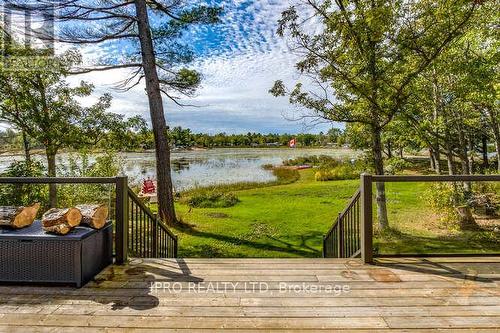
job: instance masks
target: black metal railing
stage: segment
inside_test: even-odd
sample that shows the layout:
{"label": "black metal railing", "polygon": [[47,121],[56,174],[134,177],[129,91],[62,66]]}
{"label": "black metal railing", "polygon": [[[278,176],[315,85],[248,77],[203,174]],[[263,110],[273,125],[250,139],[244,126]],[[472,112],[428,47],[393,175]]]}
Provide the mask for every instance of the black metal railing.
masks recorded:
{"label": "black metal railing", "polygon": [[129,211],[128,216],[129,223],[128,224],[129,235],[128,240],[128,248],[131,256],[144,258],[173,258],[177,257],[177,236],[173,234],[158,216],[152,212],[130,188],[128,188],[128,207]]}
{"label": "black metal railing", "polygon": [[[436,183],[443,182],[472,182],[476,181],[481,182],[500,182],[500,175],[376,175],[362,174],[361,179],[361,255],[363,262],[372,263],[374,258],[373,243],[373,221],[374,217],[373,210],[373,194],[372,187],[374,183],[413,182],[432,182]],[[405,254],[404,256],[411,257],[423,255],[420,253]],[[434,253],[431,255],[439,255],[448,256],[451,254],[445,253]],[[459,255],[466,256],[471,254],[465,253],[452,253],[456,256]],[[431,254],[425,253],[426,257]]]}
{"label": "black metal railing", "polygon": [[[109,197],[110,211],[110,219],[113,223],[114,235],[114,247],[115,263],[120,264],[127,262],[129,253],[138,257],[177,257],[177,237],[167,228],[163,222],[152,213],[128,187],[128,179],[125,175],[116,177],[0,177],[0,184],[8,185],[39,184],[73,184],[90,185],[108,184],[115,187],[114,200]],[[131,213],[136,211],[138,215]]]}
{"label": "black metal railing", "polygon": [[361,238],[360,233],[361,229],[360,218],[360,200],[361,192],[359,188],[351,199],[347,207],[339,214],[334,223],[323,239],[323,257],[328,258],[346,258],[359,256],[361,251]]}

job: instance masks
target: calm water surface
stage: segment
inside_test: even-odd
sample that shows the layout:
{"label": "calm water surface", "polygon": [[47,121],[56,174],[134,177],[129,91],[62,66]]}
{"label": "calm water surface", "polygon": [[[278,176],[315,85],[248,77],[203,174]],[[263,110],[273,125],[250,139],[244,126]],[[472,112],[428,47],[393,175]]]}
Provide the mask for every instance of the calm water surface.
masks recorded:
{"label": "calm water surface", "polygon": [[[267,149],[251,148],[219,148],[207,150],[187,151],[172,152],[172,174],[175,190],[182,190],[198,186],[204,186],[223,183],[231,183],[247,181],[258,182],[267,182],[275,179],[271,172],[262,169],[262,165],[267,164],[279,165],[287,159],[303,156],[324,155],[340,158],[354,158],[360,153],[345,149],[306,149],[272,148]],[[121,153],[120,158],[124,173],[131,178],[131,182],[137,183],[148,177],[155,178],[155,157],[154,152],[145,152],[143,153]],[[22,160],[23,156],[0,156],[0,173],[14,160]],[[59,163],[67,164],[68,153],[58,154]],[[34,157],[45,162],[44,156],[38,155]]]}

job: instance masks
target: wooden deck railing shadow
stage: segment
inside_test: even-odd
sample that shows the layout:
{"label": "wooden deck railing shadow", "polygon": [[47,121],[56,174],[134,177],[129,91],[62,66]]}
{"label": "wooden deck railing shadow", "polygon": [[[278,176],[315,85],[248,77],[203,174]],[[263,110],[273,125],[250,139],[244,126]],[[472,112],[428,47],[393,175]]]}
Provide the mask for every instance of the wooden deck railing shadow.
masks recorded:
{"label": "wooden deck railing shadow", "polygon": [[[489,283],[494,283],[500,280],[496,277],[489,277],[477,276],[480,274],[488,274],[492,272],[488,270],[477,270],[471,269],[474,263],[454,262],[440,262],[429,260],[429,258],[422,258],[418,265],[414,262],[406,263],[403,261],[386,263],[388,262],[377,262],[378,266],[424,274],[438,275],[448,279],[468,280]],[[479,266],[484,267],[486,263],[482,262]]]}
{"label": "wooden deck railing shadow", "polygon": [[[365,263],[372,263],[374,258],[373,247],[373,183],[401,182],[471,182],[475,181],[486,182],[500,182],[500,175],[430,175],[426,176],[400,175],[375,175],[363,174],[361,177],[361,185],[358,191],[354,194],[346,208],[336,219],[333,225],[324,237],[323,244],[323,256],[333,258],[343,258],[360,256]],[[409,254],[406,256],[417,256],[421,254]],[[457,254],[464,256],[469,254]]]}
{"label": "wooden deck railing shadow", "polygon": [[110,184],[115,186],[114,215],[114,238],[115,263],[122,264],[127,261],[129,253],[137,257],[150,258],[160,258],[177,257],[178,239],[161,220],[147,207],[128,186],[128,179],[125,175],[116,177],[0,177],[0,184]]}

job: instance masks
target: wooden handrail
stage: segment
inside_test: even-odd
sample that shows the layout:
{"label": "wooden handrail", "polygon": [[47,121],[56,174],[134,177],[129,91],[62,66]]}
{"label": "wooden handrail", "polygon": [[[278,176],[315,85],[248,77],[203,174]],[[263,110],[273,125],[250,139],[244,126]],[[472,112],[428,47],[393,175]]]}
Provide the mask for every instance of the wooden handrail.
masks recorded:
{"label": "wooden handrail", "polygon": [[0,184],[85,184],[89,183],[98,184],[114,184],[119,177],[0,177]]}
{"label": "wooden handrail", "polygon": [[372,196],[372,183],[399,182],[469,182],[478,181],[483,182],[496,181],[500,181],[500,175],[375,175],[363,174],[361,177],[361,221],[361,233],[362,243],[361,252],[362,258],[365,263],[373,263],[373,225]]}
{"label": "wooden handrail", "polygon": [[136,205],[137,204],[146,215],[153,220],[156,220],[159,226],[172,237],[176,239],[177,239],[177,236],[173,233],[171,231],[158,216],[151,211],[140,199],[130,187],[128,187],[128,192],[129,196],[133,201]]}
{"label": "wooden handrail", "polygon": [[[355,203],[356,201],[359,197],[361,193],[360,188],[358,188],[354,195],[351,197],[349,202],[346,208],[337,216],[335,221],[326,234],[327,235],[329,235],[334,229],[337,224]],[[324,239],[326,237],[325,235]]]}
{"label": "wooden handrail", "polygon": [[115,185],[116,190],[115,207],[115,251],[116,263],[121,264],[126,263],[128,256],[130,234],[129,236],[129,199],[140,209],[142,214],[152,221],[157,229],[155,229],[155,233],[161,230],[173,243],[173,255],[177,256],[177,246],[178,238],[159,217],[150,210],[128,186],[128,180],[126,176],[119,176],[115,177],[0,177],[0,184],[111,184]]}
{"label": "wooden handrail", "polygon": [[371,175],[372,182],[451,182],[474,181],[500,181],[500,175]]}
{"label": "wooden handrail", "polygon": [[351,198],[346,207],[337,217],[335,221],[323,238],[323,257],[337,257],[339,258],[352,257],[359,254],[360,231],[359,222],[360,222],[359,215],[359,203],[361,196],[361,189],[358,189]]}

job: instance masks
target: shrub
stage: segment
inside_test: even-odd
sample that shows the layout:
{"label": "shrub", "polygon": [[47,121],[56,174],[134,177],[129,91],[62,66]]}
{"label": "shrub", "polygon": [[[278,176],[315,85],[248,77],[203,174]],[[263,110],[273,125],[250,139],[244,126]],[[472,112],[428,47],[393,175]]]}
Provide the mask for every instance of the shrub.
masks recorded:
{"label": "shrub", "polygon": [[316,181],[324,181],[337,180],[354,179],[359,178],[361,173],[354,165],[343,164],[332,168],[321,168],[315,173],[315,177]]}
{"label": "shrub", "polygon": [[287,184],[292,183],[300,179],[300,174],[298,170],[289,168],[281,167],[277,167],[273,169],[273,175],[275,175],[279,184]]}
{"label": "shrub", "polygon": [[[30,205],[36,202],[40,202],[44,208],[46,206],[48,197],[48,188],[46,185],[26,184],[15,184],[11,185],[4,185],[0,186],[0,203],[3,205]],[[38,161],[33,161],[28,164],[24,161],[16,161],[11,163],[5,172],[3,172],[0,176],[5,177],[41,177],[45,175],[45,169],[43,164]]]}
{"label": "shrub", "polygon": [[441,222],[452,223],[458,220],[458,215],[455,209],[456,206],[465,204],[464,193],[457,184],[449,183],[435,183],[430,186],[429,189],[424,192],[424,198],[435,212],[442,214]]}
{"label": "shrub", "polygon": [[230,207],[236,205],[240,200],[232,193],[226,193],[210,191],[204,191],[193,194],[185,200],[187,204],[191,207],[200,208],[221,208]]}
{"label": "shrub", "polygon": [[387,159],[385,163],[385,172],[388,174],[395,174],[400,172],[410,167],[411,167],[411,163],[404,159],[399,157],[394,157]]}
{"label": "shrub", "polygon": [[265,170],[270,170],[274,169],[274,165],[272,164],[265,164],[260,167]]}
{"label": "shrub", "polygon": [[498,208],[499,198],[498,189],[496,188],[497,184],[480,183],[472,183],[471,191],[467,190],[464,183],[439,183],[431,185],[428,190],[424,193],[424,198],[436,212],[442,214],[441,220],[449,225],[449,227],[455,228],[459,227],[463,228],[464,216],[459,213],[460,210],[466,210],[470,213],[471,209],[477,212],[483,210],[485,214],[492,215],[496,214]]}
{"label": "shrub", "polygon": [[277,179],[275,181],[267,182],[242,182],[230,184],[222,184],[196,188],[185,191],[178,195],[179,202],[193,207],[216,208],[233,206],[239,202],[239,200],[231,191],[237,191],[277,185],[288,184],[292,183],[300,179],[300,174],[297,170],[285,167],[273,167],[272,170]]}
{"label": "shrub", "polygon": [[[82,151],[77,154],[69,154],[67,166],[59,162],[58,175],[65,177],[113,177],[119,175],[121,170],[120,165],[122,164],[116,154],[110,152],[96,157],[95,162],[91,163],[87,151]],[[113,204],[112,196],[114,196],[114,186],[111,184],[66,184],[58,187],[58,204],[61,206],[72,206],[84,203],[108,203],[111,207]]]}
{"label": "shrub", "polygon": [[311,165],[311,166],[328,165],[335,166],[333,165],[337,165],[342,162],[341,161],[335,158],[329,156],[323,155],[315,156],[310,156],[298,157],[293,159],[285,160],[282,165],[288,166]]}

